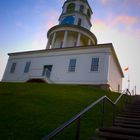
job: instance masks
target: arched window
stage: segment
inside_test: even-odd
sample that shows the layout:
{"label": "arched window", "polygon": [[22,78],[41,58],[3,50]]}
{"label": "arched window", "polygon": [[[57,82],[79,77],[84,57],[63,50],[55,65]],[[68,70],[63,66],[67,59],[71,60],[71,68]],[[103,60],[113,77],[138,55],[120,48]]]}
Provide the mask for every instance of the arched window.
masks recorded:
{"label": "arched window", "polygon": [[88,8],[87,13],[88,17],[91,18],[91,14],[89,9]]}
{"label": "arched window", "polygon": [[84,11],[84,6],[82,5],[80,5],[80,12],[83,13]]}
{"label": "arched window", "polygon": [[75,11],[75,5],[76,4],[72,3],[68,5],[67,8],[67,12],[71,12]]}

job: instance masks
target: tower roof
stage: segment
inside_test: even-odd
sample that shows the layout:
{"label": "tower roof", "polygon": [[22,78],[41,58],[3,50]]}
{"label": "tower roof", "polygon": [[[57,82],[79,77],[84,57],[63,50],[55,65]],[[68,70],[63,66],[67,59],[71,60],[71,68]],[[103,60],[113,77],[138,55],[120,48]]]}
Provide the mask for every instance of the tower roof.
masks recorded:
{"label": "tower roof", "polygon": [[88,3],[88,1],[86,0],[67,0],[67,2],[72,1],[82,1]]}

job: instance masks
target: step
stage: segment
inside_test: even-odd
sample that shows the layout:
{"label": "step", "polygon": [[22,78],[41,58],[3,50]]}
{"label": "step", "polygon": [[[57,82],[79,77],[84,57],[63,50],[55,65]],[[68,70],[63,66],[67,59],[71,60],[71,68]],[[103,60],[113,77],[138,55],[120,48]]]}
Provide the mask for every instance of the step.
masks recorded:
{"label": "step", "polygon": [[129,127],[130,128],[140,129],[140,125],[130,124],[117,123],[114,123],[113,126],[128,127],[127,128]]}
{"label": "step", "polygon": [[126,120],[119,120],[115,119],[115,123],[120,123],[127,124],[140,125],[140,122],[136,121]]}
{"label": "step", "polygon": [[139,119],[140,117],[140,116],[136,116],[132,115],[128,114],[130,115],[126,114],[119,114],[116,116],[121,117],[134,118],[135,118]]}
{"label": "step", "polygon": [[134,113],[140,114],[140,110],[134,110],[126,109],[121,111],[124,113],[124,112],[128,112],[131,113],[129,112]]}
{"label": "step", "polygon": [[106,132],[110,132],[117,133],[121,134],[128,135],[128,134],[132,136],[136,136],[140,137],[140,129],[124,128],[120,127],[110,127],[108,128],[100,128],[99,131]]}
{"label": "step", "polygon": [[99,136],[99,140],[101,138],[103,140],[140,140],[140,96],[136,97],[131,104],[127,104],[122,110],[122,113],[118,114],[116,118],[112,127],[105,128],[101,128],[96,130],[96,134]]}
{"label": "step", "polygon": [[140,109],[138,108],[124,108],[120,111],[124,112],[122,111],[131,111],[140,112]]}
{"label": "step", "polygon": [[140,108],[140,105],[134,104],[130,104],[132,105],[127,105],[124,107],[131,108]]}
{"label": "step", "polygon": [[134,118],[122,117],[116,117],[115,121],[116,120],[122,120],[135,121],[140,122],[140,118]]}
{"label": "step", "polygon": [[136,110],[132,109],[134,110],[128,109],[124,109],[123,108],[122,113],[127,112],[131,113],[140,114],[140,110]]}
{"label": "step", "polygon": [[108,132],[106,132],[96,131],[96,133],[99,137],[106,138],[113,140],[140,140],[140,137],[128,135],[119,134]]}
{"label": "step", "polygon": [[140,118],[140,114],[134,113],[125,112],[121,113],[121,115],[125,115],[130,116],[133,118],[134,117]]}

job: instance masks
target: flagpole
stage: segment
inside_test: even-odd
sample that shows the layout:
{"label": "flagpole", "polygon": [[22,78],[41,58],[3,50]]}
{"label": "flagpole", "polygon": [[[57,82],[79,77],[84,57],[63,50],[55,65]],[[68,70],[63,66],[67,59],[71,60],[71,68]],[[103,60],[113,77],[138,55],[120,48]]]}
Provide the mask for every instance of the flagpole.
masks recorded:
{"label": "flagpole", "polygon": [[135,87],[135,96],[136,94],[136,85]]}
{"label": "flagpole", "polygon": [[128,72],[128,91],[130,88],[130,77]]}
{"label": "flagpole", "polygon": [[130,80],[129,71],[129,67],[126,67],[124,70],[125,72],[128,71],[128,77],[127,81],[128,83],[128,87],[127,87],[129,91],[130,87]]}

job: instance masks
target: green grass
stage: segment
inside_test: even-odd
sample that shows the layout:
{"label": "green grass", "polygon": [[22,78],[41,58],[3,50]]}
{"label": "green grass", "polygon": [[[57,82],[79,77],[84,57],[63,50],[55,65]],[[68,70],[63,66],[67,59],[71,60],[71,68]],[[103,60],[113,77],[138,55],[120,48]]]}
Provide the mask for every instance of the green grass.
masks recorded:
{"label": "green grass", "polygon": [[[114,101],[119,95],[119,94],[114,93],[99,89],[88,86],[64,85],[56,85],[25,83],[0,83],[0,139],[5,140],[39,140],[45,135],[49,133],[61,124],[68,120],[87,106],[89,105],[100,97],[106,95]],[[95,128],[99,127],[101,115],[101,103],[94,108],[83,116],[81,120],[81,139],[85,140],[94,135]],[[67,140],[73,139],[75,135],[75,131],[76,123],[71,124],[64,132],[56,137],[56,139]],[[107,126],[111,121],[112,113],[112,109],[111,105],[105,103],[105,122]]]}

